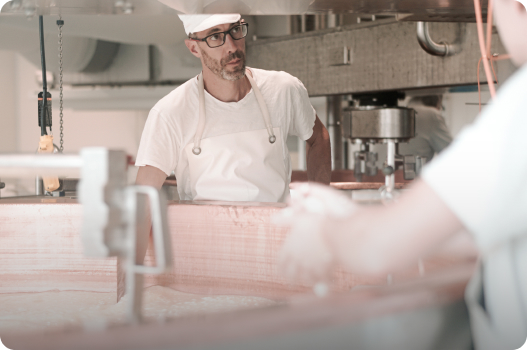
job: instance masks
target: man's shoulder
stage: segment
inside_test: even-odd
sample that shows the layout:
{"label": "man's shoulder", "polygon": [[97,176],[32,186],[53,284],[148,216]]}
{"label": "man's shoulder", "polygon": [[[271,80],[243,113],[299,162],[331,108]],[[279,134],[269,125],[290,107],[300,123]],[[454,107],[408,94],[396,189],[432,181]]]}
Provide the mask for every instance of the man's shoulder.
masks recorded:
{"label": "man's shoulder", "polygon": [[262,84],[271,84],[274,88],[279,89],[297,88],[303,85],[299,79],[288,73],[283,71],[264,70],[262,69],[250,68],[254,73],[256,82],[262,82]]}
{"label": "man's shoulder", "polygon": [[174,111],[179,110],[179,111],[184,110],[186,106],[190,103],[195,100],[191,97],[198,94],[197,88],[196,77],[194,77],[177,87],[157,102],[152,109],[160,113],[166,114],[170,114]]}

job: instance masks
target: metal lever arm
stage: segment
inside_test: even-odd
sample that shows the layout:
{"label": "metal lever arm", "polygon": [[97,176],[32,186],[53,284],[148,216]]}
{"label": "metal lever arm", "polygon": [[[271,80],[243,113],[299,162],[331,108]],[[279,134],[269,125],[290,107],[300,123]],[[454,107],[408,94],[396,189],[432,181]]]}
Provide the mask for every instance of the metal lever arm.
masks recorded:
{"label": "metal lever arm", "polygon": [[[167,220],[167,211],[166,202],[159,191],[153,187],[147,186],[131,186],[126,188],[126,197],[129,208],[128,212],[130,224],[128,234],[130,254],[130,261],[134,263],[131,267],[135,273],[147,274],[145,273],[158,274],[163,273],[171,268],[172,262],[171,243]],[[151,211],[152,229],[156,266],[135,265],[136,257],[136,225],[131,223],[136,223],[137,194],[143,194],[148,196]]]}
{"label": "metal lever arm", "polygon": [[[172,265],[171,240],[167,222],[167,212],[166,201],[158,190],[149,186],[131,186],[125,189],[125,195],[127,206],[128,223],[127,242],[128,253],[126,257],[126,292],[128,295],[128,318],[133,323],[140,322],[141,318],[143,287],[143,279],[141,275],[149,273],[154,274],[160,274],[169,270]],[[156,266],[136,265],[137,225],[136,219],[137,215],[137,204],[138,194],[143,194],[147,196],[149,200],[151,214],[154,250]]]}

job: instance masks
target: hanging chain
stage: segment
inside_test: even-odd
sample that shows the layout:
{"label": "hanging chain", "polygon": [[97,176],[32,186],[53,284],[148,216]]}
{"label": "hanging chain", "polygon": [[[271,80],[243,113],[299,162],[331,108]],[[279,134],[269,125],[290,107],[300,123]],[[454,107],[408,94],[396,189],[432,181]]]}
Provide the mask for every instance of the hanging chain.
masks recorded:
{"label": "hanging chain", "polygon": [[63,94],[63,36],[62,29],[64,22],[59,14],[59,19],[57,22],[59,33],[58,32],[59,44],[59,90],[60,94],[59,95],[60,117],[60,153],[63,153]]}

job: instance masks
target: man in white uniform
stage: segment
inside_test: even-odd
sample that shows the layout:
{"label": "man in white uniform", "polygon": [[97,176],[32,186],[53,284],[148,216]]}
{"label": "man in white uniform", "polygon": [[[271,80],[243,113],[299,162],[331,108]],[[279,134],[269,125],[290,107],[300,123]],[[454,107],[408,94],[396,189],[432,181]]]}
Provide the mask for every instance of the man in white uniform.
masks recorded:
{"label": "man in white uniform", "polygon": [[415,96],[408,102],[408,107],[416,110],[416,136],[407,143],[401,143],[399,146],[399,153],[403,155],[416,155],[426,159],[426,162],[431,161],[433,157],[447,147],[452,141],[452,137],[447,127],[444,119],[441,113],[442,105],[442,95],[430,95],[426,96]]}
{"label": "man in white uniform", "polygon": [[243,22],[239,14],[227,15],[180,15],[189,38],[185,42],[190,52],[202,61],[203,73],[183,84],[157,103],[150,112],[142,137],[135,165],[140,166],[136,183],[160,188],[168,175],[174,170],[177,180],[179,197],[183,200],[204,200],[284,202],[288,196],[291,171],[291,163],[286,141],[288,135],[295,135],[307,141],[307,168],[309,180],[326,184],[330,183],[331,161],[329,136],[310,103],[306,89],[298,79],[284,72],[267,71],[245,67],[245,40],[248,24]]}
{"label": "man in white uniform", "polygon": [[481,254],[480,264],[466,292],[466,298],[470,313],[472,331],[477,349],[518,349],[525,343],[527,334],[527,114],[525,104],[527,93],[527,12],[520,2],[513,0],[495,0],[495,12],[499,33],[514,63],[522,67],[500,90],[497,97],[483,112],[472,126],[464,130],[460,136],[423,171],[422,178],[396,203],[386,206],[357,208],[331,191],[315,186],[300,188],[297,192],[310,200],[296,201],[283,214],[282,220],[292,226],[292,233],[284,247],[283,268],[291,276],[317,281],[327,279],[331,266],[337,262],[352,272],[364,274],[384,274],[413,265],[440,245],[458,238],[463,230],[469,231]]}

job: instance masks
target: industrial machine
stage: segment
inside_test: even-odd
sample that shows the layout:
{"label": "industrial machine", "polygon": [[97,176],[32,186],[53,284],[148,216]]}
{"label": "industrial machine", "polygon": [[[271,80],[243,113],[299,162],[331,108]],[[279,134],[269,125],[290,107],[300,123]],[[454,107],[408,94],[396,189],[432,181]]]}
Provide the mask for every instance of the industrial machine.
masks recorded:
{"label": "industrial machine", "polygon": [[[397,107],[397,99],[405,96],[396,93],[372,94],[354,96],[355,105],[344,110],[342,127],[343,131],[343,137],[360,146],[360,150],[354,153],[354,174],[358,182],[362,181],[362,175],[375,176],[378,172],[377,161],[383,161],[381,168],[386,178],[384,189],[388,195],[393,192],[395,185],[395,171],[401,164],[404,168],[404,180],[412,180],[418,175],[425,160],[418,156],[412,155],[400,155],[398,151],[399,143],[408,141],[415,136],[415,111],[409,108]],[[387,160],[379,160],[377,152],[371,152],[371,146],[375,144],[384,144],[387,148]]]}

